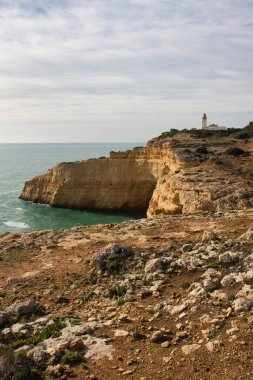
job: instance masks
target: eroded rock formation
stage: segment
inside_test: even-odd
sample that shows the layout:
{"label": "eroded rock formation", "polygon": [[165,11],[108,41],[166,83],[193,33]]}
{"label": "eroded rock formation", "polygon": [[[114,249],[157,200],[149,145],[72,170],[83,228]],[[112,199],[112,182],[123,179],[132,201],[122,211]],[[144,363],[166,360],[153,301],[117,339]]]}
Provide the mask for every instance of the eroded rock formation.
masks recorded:
{"label": "eroded rock formation", "polygon": [[[94,159],[70,163],[62,163],[49,170],[46,174],[34,178],[26,183],[21,195],[21,199],[41,203],[49,204],[49,206],[82,209],[139,212],[147,212],[148,216],[184,213],[193,213],[201,211],[221,211],[253,207],[253,178],[252,174],[253,158],[251,153],[253,149],[253,140],[239,143],[230,137],[202,139],[194,137],[189,134],[180,133],[174,138],[155,139],[148,143],[146,147],[137,148],[124,152],[111,152],[110,158]],[[226,148],[237,145],[241,147],[248,152],[247,156],[235,157],[224,154]],[[207,147],[207,153],[198,153],[197,147]]]}

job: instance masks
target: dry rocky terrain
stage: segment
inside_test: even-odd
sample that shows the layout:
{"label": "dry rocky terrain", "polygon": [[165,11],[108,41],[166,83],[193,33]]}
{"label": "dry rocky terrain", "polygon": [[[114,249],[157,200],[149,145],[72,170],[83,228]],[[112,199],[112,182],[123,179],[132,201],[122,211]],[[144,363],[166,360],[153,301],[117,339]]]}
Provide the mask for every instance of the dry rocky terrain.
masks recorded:
{"label": "dry rocky terrain", "polygon": [[253,287],[253,209],[237,211],[161,217],[156,219],[144,219],[126,222],[118,225],[102,225],[87,227],[77,227],[70,230],[46,231],[17,234],[6,234],[0,237],[0,279],[1,311],[0,315],[1,339],[0,379],[104,379],[136,379],[140,380],[165,379],[251,379],[253,371]]}

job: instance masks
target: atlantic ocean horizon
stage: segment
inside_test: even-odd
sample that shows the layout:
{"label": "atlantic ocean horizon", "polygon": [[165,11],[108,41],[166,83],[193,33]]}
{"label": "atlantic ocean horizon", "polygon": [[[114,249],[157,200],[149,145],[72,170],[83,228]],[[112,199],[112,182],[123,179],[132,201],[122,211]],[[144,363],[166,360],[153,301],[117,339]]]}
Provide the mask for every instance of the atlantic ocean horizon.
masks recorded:
{"label": "atlantic ocean horizon", "polygon": [[125,215],[127,214],[113,214],[107,213],[54,208],[44,205],[35,204],[23,201],[18,198],[22,190],[24,183],[35,176],[45,173],[51,167],[61,162],[65,162],[82,160],[90,158],[97,158],[101,156],[108,156],[111,151],[127,150],[140,145],[140,143],[58,143],[56,144],[0,144],[0,233],[11,232],[18,232],[48,229],[60,229],[69,228],[82,225],[90,225],[104,223],[116,223],[131,219],[135,216]]}

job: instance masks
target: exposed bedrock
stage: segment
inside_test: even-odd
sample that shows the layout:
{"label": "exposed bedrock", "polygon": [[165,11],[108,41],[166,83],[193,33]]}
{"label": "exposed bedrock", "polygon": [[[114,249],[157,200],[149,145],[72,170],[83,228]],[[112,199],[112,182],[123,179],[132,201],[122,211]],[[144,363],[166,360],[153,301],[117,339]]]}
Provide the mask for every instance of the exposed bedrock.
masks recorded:
{"label": "exposed bedrock", "polygon": [[111,153],[110,158],[98,159],[93,159],[70,163],[62,163],[57,165],[51,169],[44,175],[36,177],[31,180],[26,182],[21,195],[21,199],[41,203],[49,204],[50,206],[80,209],[103,210],[135,212],[145,212],[147,209],[158,180],[162,173],[167,161],[171,161],[171,170],[181,166],[173,152],[168,153],[168,148],[147,147],[145,148],[139,148],[125,152]]}
{"label": "exposed bedrock", "polygon": [[191,213],[202,211],[222,211],[248,208],[253,207],[253,179],[252,174],[253,160],[252,151],[253,145],[251,140],[247,146],[248,157],[229,157],[224,154],[224,150],[234,141],[217,139],[208,141],[208,154],[196,154],[196,147],[207,143],[181,135],[178,140],[170,139],[159,143],[153,142],[147,146],[124,152],[111,152],[110,158],[93,159],[69,163],[62,163],[57,165],[44,174],[26,182],[20,198],[24,200],[48,204],[53,207],[132,212],[147,212],[148,217],[168,214]]}

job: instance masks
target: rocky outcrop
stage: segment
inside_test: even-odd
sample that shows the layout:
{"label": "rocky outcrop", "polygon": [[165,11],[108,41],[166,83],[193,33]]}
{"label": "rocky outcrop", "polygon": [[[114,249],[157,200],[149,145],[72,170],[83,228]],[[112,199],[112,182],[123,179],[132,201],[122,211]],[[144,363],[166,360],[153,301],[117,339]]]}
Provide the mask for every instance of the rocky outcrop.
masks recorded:
{"label": "rocky outcrop", "polygon": [[[251,172],[253,163],[253,143],[252,138],[246,145],[248,156],[238,157],[227,156],[224,152],[227,148],[235,145],[235,141],[229,137],[223,138],[212,137],[208,141],[182,133],[173,137],[151,140],[146,147],[137,148],[124,152],[111,152],[109,158],[94,159],[70,163],[62,163],[49,170],[46,174],[34,178],[26,183],[21,195],[21,199],[46,204],[55,207],[82,209],[136,212],[147,212],[147,216],[184,213],[192,213],[204,211],[223,211],[253,207],[253,181]],[[245,149],[244,142],[240,145]],[[197,149],[204,146],[204,150]]]}
{"label": "rocky outcrop", "polygon": [[147,208],[159,178],[167,164],[172,171],[182,166],[183,162],[177,154],[166,146],[161,147],[150,147],[138,148],[131,151],[123,152],[111,152],[110,158],[93,159],[71,163],[62,163],[52,168],[44,175],[36,177],[26,183],[21,195],[21,199],[41,203],[49,204],[50,206],[57,207],[81,209],[102,210],[136,212],[145,212]]}

